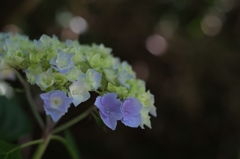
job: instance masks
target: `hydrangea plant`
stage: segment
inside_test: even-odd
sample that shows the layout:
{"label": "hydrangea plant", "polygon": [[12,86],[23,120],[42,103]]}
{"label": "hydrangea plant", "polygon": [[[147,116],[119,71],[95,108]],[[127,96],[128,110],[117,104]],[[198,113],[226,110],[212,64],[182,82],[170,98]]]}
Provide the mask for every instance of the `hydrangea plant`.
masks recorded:
{"label": "hydrangea plant", "polygon": [[[135,128],[138,127],[144,128],[144,126],[151,128],[150,115],[156,116],[156,108],[154,105],[154,97],[150,92],[146,90],[145,82],[136,78],[136,75],[131,66],[125,61],[121,62],[119,58],[114,57],[111,53],[111,49],[104,46],[103,44],[99,45],[94,44],[90,45],[83,45],[75,41],[68,40],[64,42],[59,41],[55,36],[52,38],[46,35],[41,36],[39,40],[31,40],[26,36],[18,34],[4,33],[0,33],[0,70],[13,69],[17,71],[21,71],[26,74],[27,81],[32,85],[37,85],[43,92],[40,96],[44,104],[44,109],[47,115],[51,116],[52,120],[56,122],[68,112],[68,109],[72,104],[76,107],[90,98],[92,92],[99,94],[94,104],[99,110],[100,117],[107,127],[115,131],[118,121],[121,121],[126,126]],[[66,125],[59,129],[55,129],[55,133],[67,127]],[[39,123],[42,125],[41,119],[35,111]],[[88,115],[92,111],[87,111]],[[74,124],[70,122],[68,126]]]}

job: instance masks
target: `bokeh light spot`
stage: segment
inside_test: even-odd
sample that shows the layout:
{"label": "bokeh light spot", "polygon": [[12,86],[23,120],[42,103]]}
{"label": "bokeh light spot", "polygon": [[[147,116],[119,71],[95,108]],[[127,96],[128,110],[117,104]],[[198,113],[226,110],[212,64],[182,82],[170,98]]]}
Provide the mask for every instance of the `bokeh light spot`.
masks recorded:
{"label": "bokeh light spot", "polygon": [[157,34],[153,34],[155,35],[152,35],[147,38],[145,43],[146,47],[147,50],[154,55],[159,56],[164,54],[167,48],[167,44],[168,46],[166,39],[161,36]]}
{"label": "bokeh light spot", "polygon": [[87,21],[83,18],[79,16],[75,16],[77,17],[72,17],[69,24],[71,30],[77,34],[80,34],[86,31],[88,26]]}
{"label": "bokeh light spot", "polygon": [[22,33],[22,30],[17,26],[13,24],[9,24],[5,26],[4,25],[3,31],[6,32],[11,32],[15,34],[16,33]]}
{"label": "bokeh light spot", "polygon": [[222,22],[220,18],[214,15],[208,15],[204,17],[201,23],[201,27],[203,32],[207,35],[209,36],[213,36],[217,35],[220,31],[222,27]]}
{"label": "bokeh light spot", "polygon": [[167,39],[169,39],[173,37],[175,32],[176,32],[179,26],[179,19],[177,15],[172,13],[173,14],[166,14],[162,16],[158,25],[159,29],[160,29],[159,32],[161,35]]}
{"label": "bokeh light spot", "polygon": [[149,68],[148,64],[142,61],[138,61],[134,63],[133,62],[132,68],[133,66],[133,69],[136,73],[137,77],[145,81],[147,81],[149,77]]}
{"label": "bokeh light spot", "polygon": [[0,95],[6,96],[6,97],[10,99],[11,98],[13,97],[14,93],[13,88],[6,83],[7,82],[1,81],[0,82]]}
{"label": "bokeh light spot", "polygon": [[58,23],[59,24],[63,27],[66,28],[70,27],[69,26],[70,19],[72,18],[72,13],[68,11],[64,11],[59,13],[56,15],[56,20]]}
{"label": "bokeh light spot", "polygon": [[235,4],[235,0],[215,0],[215,7],[219,9],[224,12],[228,12],[232,10],[234,8]]}
{"label": "bokeh light spot", "polygon": [[77,40],[79,37],[80,36],[71,30],[72,29],[67,28],[63,28],[61,32],[61,39],[64,40],[70,39],[71,40]]}

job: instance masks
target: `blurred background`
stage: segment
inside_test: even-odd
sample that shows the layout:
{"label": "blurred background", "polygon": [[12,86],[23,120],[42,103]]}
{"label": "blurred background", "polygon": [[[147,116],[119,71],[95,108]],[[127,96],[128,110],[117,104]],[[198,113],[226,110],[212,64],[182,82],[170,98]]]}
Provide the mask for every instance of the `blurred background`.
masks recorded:
{"label": "blurred background", "polygon": [[[12,31],[28,35],[32,39],[38,39],[42,34],[55,35],[62,40],[71,39],[78,40],[83,44],[101,43],[113,49],[113,54],[123,60],[128,61],[136,72],[138,77],[146,82],[147,87],[155,96],[155,101],[158,117],[151,117],[152,129],[146,128],[142,130],[129,128],[119,123],[116,131],[99,127],[92,118],[88,118],[69,128],[75,138],[77,146],[83,159],[184,159],[240,159],[240,0],[137,0],[35,0],[0,0],[0,32]],[[69,158],[68,153],[59,143],[53,141],[48,148],[44,158],[55,158],[64,159]],[[71,108],[69,112],[62,120],[63,122],[71,118],[93,103],[94,99],[83,104],[82,108]],[[17,141],[33,139],[41,136],[34,127],[33,133]],[[33,87],[33,94],[35,95],[37,104],[42,108],[42,104],[38,97],[39,90]],[[20,99],[24,94],[16,92],[19,101],[23,106],[26,101]],[[31,148],[23,152],[27,156],[31,152]],[[11,82],[11,85],[21,85],[17,82]]]}

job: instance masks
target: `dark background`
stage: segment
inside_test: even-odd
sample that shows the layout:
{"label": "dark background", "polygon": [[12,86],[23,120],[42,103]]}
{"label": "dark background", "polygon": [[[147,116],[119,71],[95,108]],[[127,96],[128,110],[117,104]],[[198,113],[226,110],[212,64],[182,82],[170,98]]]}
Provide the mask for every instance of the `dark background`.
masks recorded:
{"label": "dark background", "polygon": [[[119,123],[115,132],[108,129],[104,130],[96,124],[92,118],[88,118],[74,126],[70,129],[76,140],[80,152],[83,159],[143,159],[147,158],[154,159],[239,159],[240,141],[240,28],[240,0],[113,0],[0,0],[0,31],[16,31],[27,35],[32,39],[37,39],[43,34],[50,35],[54,34],[62,40],[69,39],[78,39],[82,44],[101,43],[113,49],[113,54],[118,57],[129,62],[140,78],[146,81],[146,86],[155,96],[155,104],[157,108],[157,118],[151,117],[152,129],[134,129],[126,127]],[[67,151],[58,142],[52,142],[48,148],[44,158],[69,158]],[[71,18],[78,16],[85,18],[74,25],[78,30],[87,22],[87,30],[83,32],[74,32],[68,24]],[[62,120],[64,122],[81,112],[81,108],[72,108]],[[93,103],[94,99],[82,104],[84,108]],[[40,136],[35,128],[33,134],[33,138]],[[35,92],[36,99],[39,94]]]}

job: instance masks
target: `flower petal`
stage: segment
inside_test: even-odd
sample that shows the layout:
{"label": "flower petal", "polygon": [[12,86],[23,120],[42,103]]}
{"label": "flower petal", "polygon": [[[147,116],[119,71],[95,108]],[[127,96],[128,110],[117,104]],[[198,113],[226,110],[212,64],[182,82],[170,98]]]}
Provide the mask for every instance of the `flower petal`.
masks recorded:
{"label": "flower petal", "polygon": [[54,122],[57,122],[65,113],[60,111],[56,109],[48,108],[45,107],[46,114],[51,116]]}
{"label": "flower petal", "polygon": [[81,103],[89,99],[90,98],[90,94],[86,88],[85,87],[83,83],[79,80],[69,86],[69,91],[70,89],[69,96],[73,98],[73,103],[76,107],[77,106]]}
{"label": "flower petal", "polygon": [[105,108],[101,101],[101,98],[103,97],[99,96],[96,98],[96,100],[94,104],[100,111],[106,115],[108,115],[103,112],[105,112]]}
{"label": "flower petal", "polygon": [[112,116],[107,116],[105,115],[100,111],[99,110],[100,116],[103,121],[110,129],[115,130],[117,125],[117,120]]}
{"label": "flower petal", "polygon": [[60,51],[57,55],[57,57],[53,57],[50,61],[51,67],[63,74],[67,74],[74,65],[75,64],[73,60],[72,59],[74,55],[73,53],[65,53],[64,51]]}
{"label": "flower petal", "polygon": [[121,102],[118,98],[117,100],[117,94],[115,93],[108,93],[104,95],[101,100],[102,104],[110,110],[113,111],[117,109],[119,106],[120,108]]}
{"label": "flower petal", "polygon": [[125,114],[121,121],[122,121],[123,124],[130,127],[137,127],[141,124],[142,120],[141,119],[141,115],[139,114],[135,116],[131,116],[127,114]]}
{"label": "flower petal", "polygon": [[129,97],[131,98],[127,98],[124,102],[121,109],[124,115],[125,112],[128,112],[129,115],[134,116],[139,114],[142,108],[142,104],[139,102],[137,98],[133,98]]}
{"label": "flower petal", "polygon": [[116,120],[120,120],[122,117],[123,116],[121,110],[120,111],[121,102],[118,98],[117,100],[117,94],[115,93],[108,93],[101,97],[98,97],[95,103],[96,106],[100,109],[103,114],[107,116],[112,115]]}

